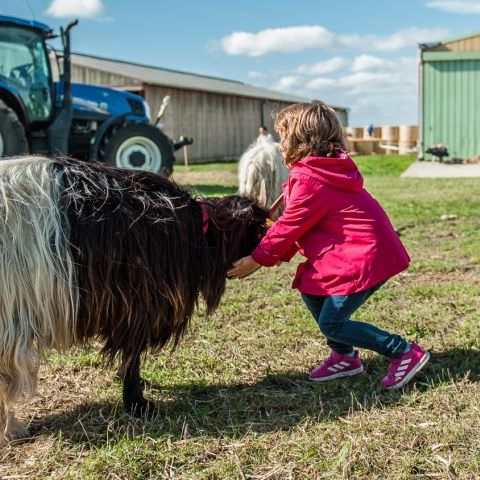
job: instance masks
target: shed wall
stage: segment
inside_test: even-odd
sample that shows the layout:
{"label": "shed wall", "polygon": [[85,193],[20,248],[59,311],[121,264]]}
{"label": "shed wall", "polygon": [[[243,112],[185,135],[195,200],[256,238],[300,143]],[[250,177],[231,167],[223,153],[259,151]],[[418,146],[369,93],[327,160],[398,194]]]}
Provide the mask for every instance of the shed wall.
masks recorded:
{"label": "shed wall", "polygon": [[[215,160],[238,157],[254,141],[258,134],[258,128],[262,121],[262,109],[263,111],[263,121],[269,130],[273,132],[273,121],[272,114],[285,107],[288,103],[279,102],[203,92],[146,85],[144,89],[146,99],[150,106],[153,113],[157,112],[165,95],[170,95],[171,99],[167,112],[164,118],[164,129],[167,134],[175,139],[182,135],[194,138],[194,144],[189,147],[189,159],[194,161]],[[182,159],[182,152],[178,152],[177,157]]]}
{"label": "shed wall", "polygon": [[[454,59],[439,61],[426,61],[423,65],[423,126],[422,133],[424,150],[436,144],[443,144],[447,146],[451,157],[467,158],[480,155],[480,60],[469,60]],[[428,154],[424,155],[429,158]]]}

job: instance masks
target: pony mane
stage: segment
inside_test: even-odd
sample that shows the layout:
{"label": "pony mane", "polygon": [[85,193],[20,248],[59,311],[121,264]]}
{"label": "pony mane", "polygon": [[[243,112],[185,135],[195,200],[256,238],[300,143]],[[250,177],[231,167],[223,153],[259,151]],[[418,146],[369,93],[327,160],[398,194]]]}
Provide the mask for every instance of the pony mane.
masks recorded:
{"label": "pony mane", "polygon": [[268,211],[258,205],[256,201],[248,197],[240,195],[230,195],[224,197],[214,198],[203,198],[202,202],[206,204],[209,217],[209,228],[206,235],[207,247],[205,253],[208,257],[207,263],[210,267],[206,270],[201,283],[201,291],[207,306],[207,313],[211,313],[217,307],[224,292],[226,284],[226,272],[236,260],[250,254],[258,244],[267,230]]}

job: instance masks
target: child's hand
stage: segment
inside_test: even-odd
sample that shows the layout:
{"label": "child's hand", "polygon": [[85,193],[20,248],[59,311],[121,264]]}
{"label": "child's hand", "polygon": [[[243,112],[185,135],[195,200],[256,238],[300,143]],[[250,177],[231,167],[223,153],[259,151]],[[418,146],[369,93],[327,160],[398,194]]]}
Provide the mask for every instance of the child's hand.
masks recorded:
{"label": "child's hand", "polygon": [[253,260],[252,256],[248,256],[240,259],[233,263],[233,267],[227,273],[228,278],[237,278],[239,279],[244,278],[252,274],[262,266]]}

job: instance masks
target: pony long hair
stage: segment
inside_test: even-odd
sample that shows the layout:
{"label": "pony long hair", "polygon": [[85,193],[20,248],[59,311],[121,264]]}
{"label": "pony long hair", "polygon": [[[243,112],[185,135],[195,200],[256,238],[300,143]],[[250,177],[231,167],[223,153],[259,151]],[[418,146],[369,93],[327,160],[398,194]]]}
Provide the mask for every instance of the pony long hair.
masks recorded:
{"label": "pony long hair", "polygon": [[202,232],[202,205],[184,189],[164,177],[146,172],[117,169],[103,164],[37,157],[1,161],[0,166],[0,362],[0,428],[8,429],[9,409],[22,392],[33,394],[39,355],[47,348],[61,349],[98,336],[103,342],[102,353],[112,360],[119,351],[136,356],[149,347],[162,347],[170,340],[176,345],[187,327],[200,296],[204,297],[208,314],[216,308],[225,289],[226,273],[233,261],[251,252],[264,234],[268,213],[248,198],[235,195],[216,199],[201,199],[208,214],[208,231]]}
{"label": "pony long hair", "polygon": [[[59,206],[59,190],[56,177],[50,171],[50,161],[36,158],[34,162],[18,159],[0,162],[0,283],[2,291],[0,298],[0,426],[5,428],[9,421],[9,405],[23,392],[33,394],[37,369],[38,353],[49,347],[61,348],[72,344],[76,337],[76,312],[79,302],[74,266],[68,243],[68,227],[63,220],[64,215]],[[0,442],[3,433],[0,428]]]}
{"label": "pony long hair", "polygon": [[282,193],[281,186],[286,181],[289,172],[284,162],[278,143],[266,140],[261,140],[250,146],[242,155],[239,162],[239,193],[250,197],[254,199],[260,204],[264,206],[270,206],[278,197]]}

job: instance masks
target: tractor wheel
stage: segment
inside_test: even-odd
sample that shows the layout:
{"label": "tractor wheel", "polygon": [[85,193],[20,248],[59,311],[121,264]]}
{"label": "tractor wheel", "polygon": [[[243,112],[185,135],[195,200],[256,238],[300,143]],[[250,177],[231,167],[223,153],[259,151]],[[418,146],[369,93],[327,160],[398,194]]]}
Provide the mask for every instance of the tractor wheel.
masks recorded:
{"label": "tractor wheel", "polygon": [[20,121],[14,110],[9,107],[0,99],[0,157],[7,156],[13,156],[23,154],[28,152],[28,144],[23,124]]}
{"label": "tractor wheel", "polygon": [[172,144],[166,135],[162,133],[159,129],[151,125],[145,124],[134,124],[125,126],[117,130],[107,139],[105,149],[105,161],[117,167],[131,169],[149,171],[155,173],[160,173],[168,176],[172,173],[174,158]]}

